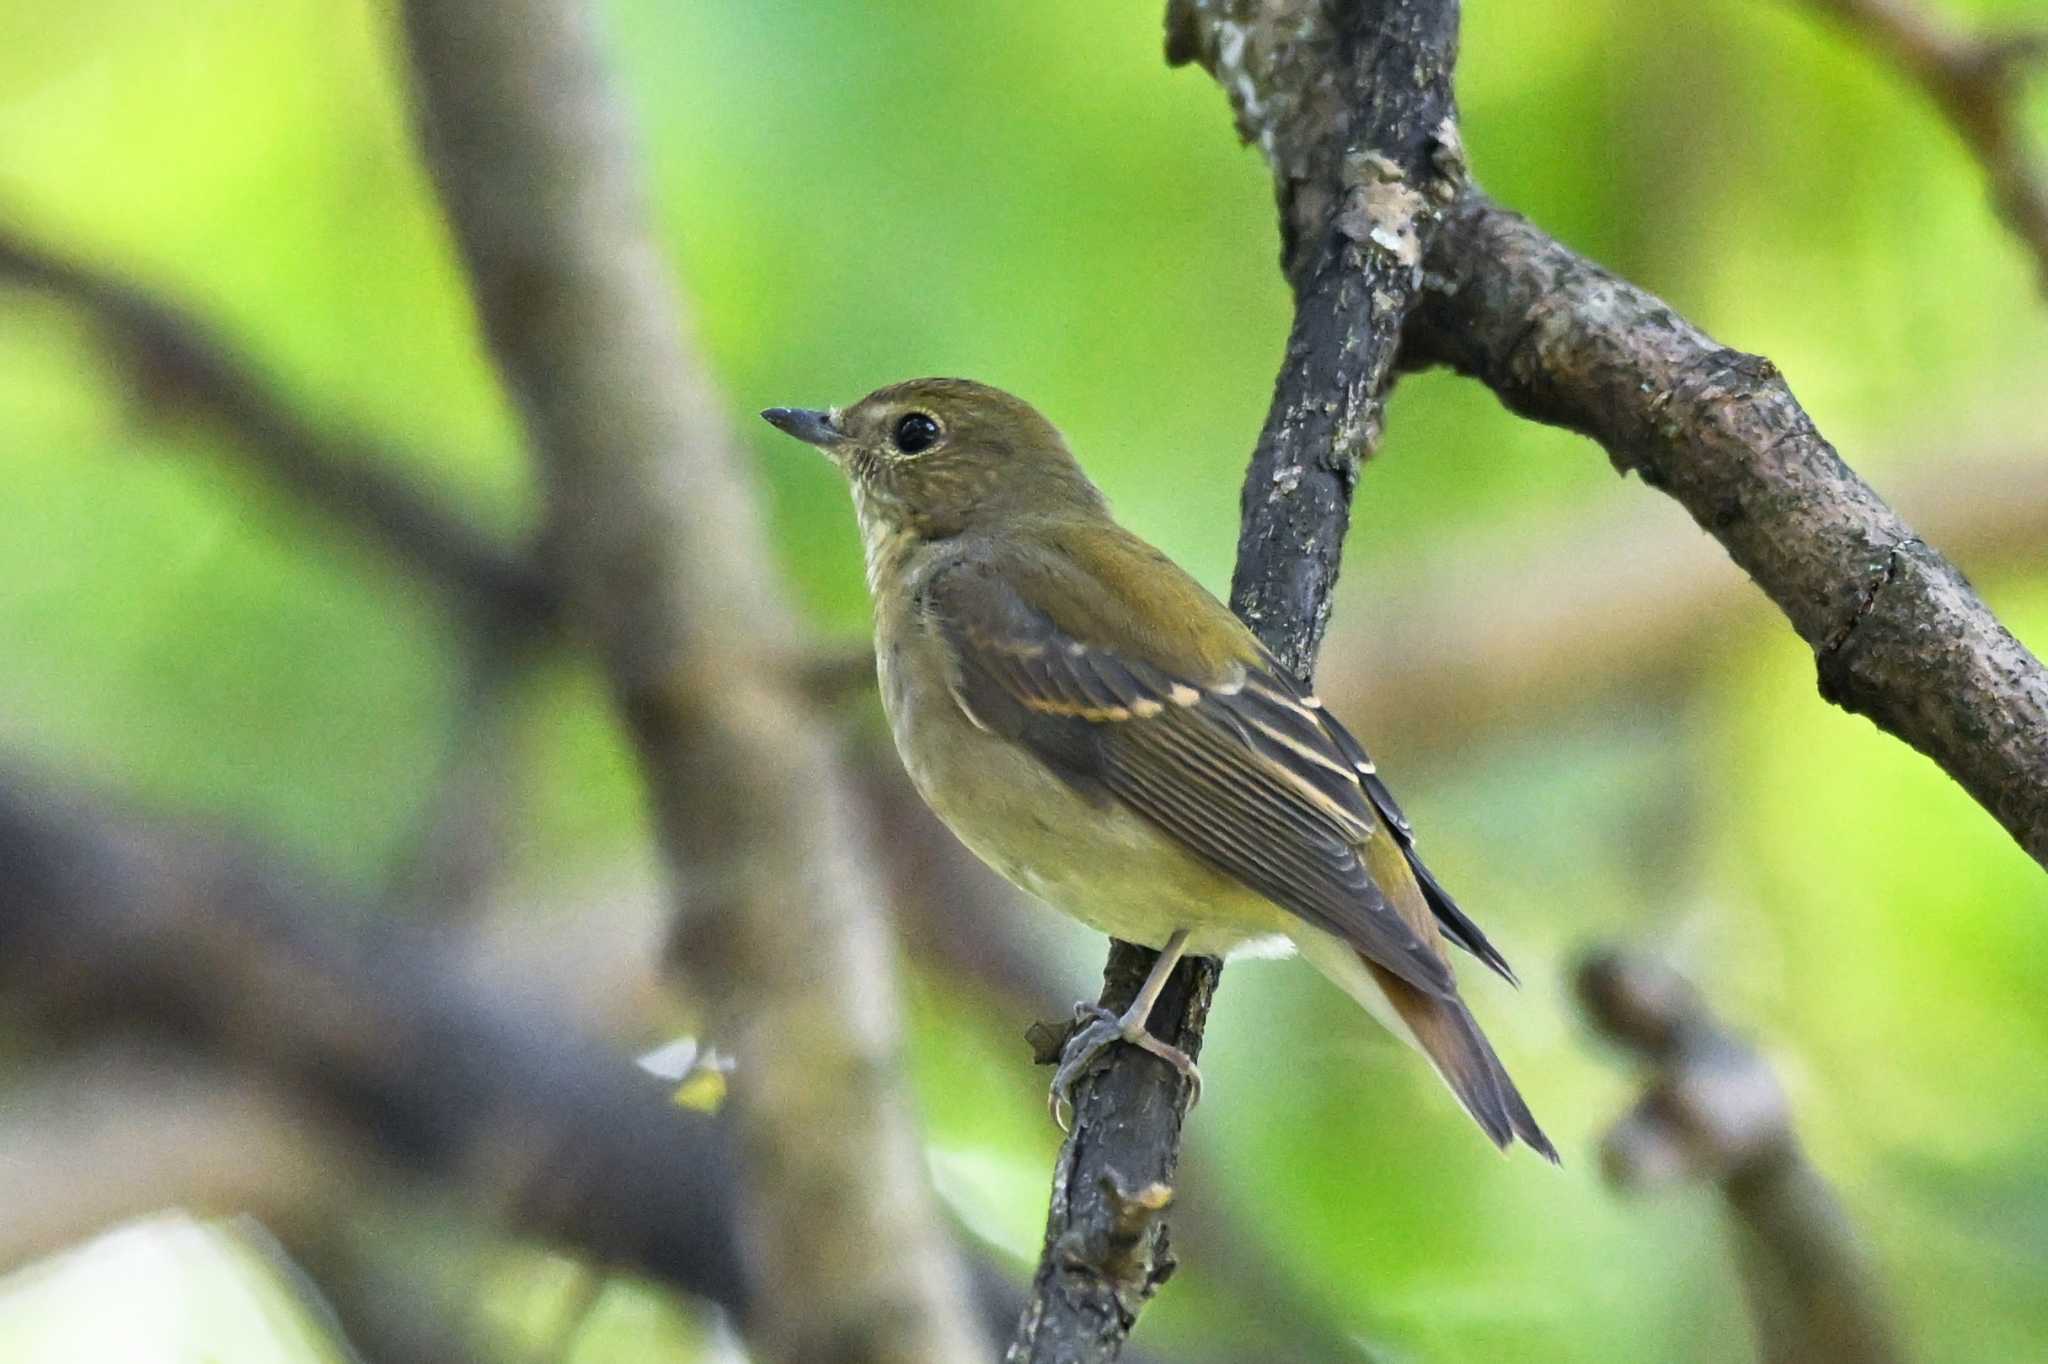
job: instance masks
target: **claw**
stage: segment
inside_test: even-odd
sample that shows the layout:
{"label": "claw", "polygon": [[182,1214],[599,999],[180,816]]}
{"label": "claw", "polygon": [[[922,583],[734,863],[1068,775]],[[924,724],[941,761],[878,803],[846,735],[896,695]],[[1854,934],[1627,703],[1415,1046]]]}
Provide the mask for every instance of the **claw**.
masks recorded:
{"label": "claw", "polygon": [[1050,1085],[1048,1102],[1052,1117],[1063,1133],[1070,1131],[1073,1108],[1071,1089],[1106,1048],[1122,1037],[1122,1022],[1114,1013],[1098,1004],[1084,1002],[1076,1005],[1075,1018],[1079,1025],[1064,1046],[1061,1060]]}
{"label": "claw", "polygon": [[1099,1004],[1084,1002],[1076,1006],[1075,1019],[1083,1024],[1069,1038],[1049,1089],[1048,1104],[1053,1119],[1063,1132],[1071,1132],[1072,1088],[1108,1047],[1119,1040],[1136,1046],[1171,1065],[1190,1084],[1190,1109],[1201,1099],[1202,1083],[1199,1070],[1186,1053],[1156,1038],[1144,1028],[1145,1018],[1136,1016],[1136,1007],[1120,1017]]}

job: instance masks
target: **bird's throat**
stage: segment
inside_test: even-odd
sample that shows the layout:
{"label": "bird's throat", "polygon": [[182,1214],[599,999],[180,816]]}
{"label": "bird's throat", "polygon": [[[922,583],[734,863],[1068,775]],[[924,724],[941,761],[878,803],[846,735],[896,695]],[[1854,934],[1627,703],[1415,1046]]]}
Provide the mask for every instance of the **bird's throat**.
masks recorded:
{"label": "bird's throat", "polygon": [[905,561],[922,537],[914,527],[903,522],[890,505],[874,491],[856,483],[854,487],[854,497],[865,555],[866,579],[871,595],[879,595],[902,571]]}

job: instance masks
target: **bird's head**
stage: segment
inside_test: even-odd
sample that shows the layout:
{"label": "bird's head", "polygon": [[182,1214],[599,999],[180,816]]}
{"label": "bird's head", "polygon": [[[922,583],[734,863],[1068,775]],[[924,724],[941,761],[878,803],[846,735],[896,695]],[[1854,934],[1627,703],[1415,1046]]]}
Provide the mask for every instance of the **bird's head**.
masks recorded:
{"label": "bird's head", "polygon": [[770,408],[761,415],[777,428],[822,450],[850,480],[862,518],[890,531],[909,531],[923,538],[941,538],[1011,517],[1102,512],[1102,497],[1077,464],[1057,429],[1028,403],[993,387],[964,379],[930,378],[905,381],[879,389],[849,406],[828,410]]}

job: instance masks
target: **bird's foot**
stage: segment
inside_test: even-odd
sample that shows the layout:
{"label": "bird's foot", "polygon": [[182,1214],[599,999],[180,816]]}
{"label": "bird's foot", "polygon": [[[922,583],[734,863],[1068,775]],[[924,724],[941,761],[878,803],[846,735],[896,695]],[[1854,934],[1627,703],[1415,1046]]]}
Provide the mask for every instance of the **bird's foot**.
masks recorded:
{"label": "bird's foot", "polygon": [[1153,1036],[1145,1027],[1147,1019],[1138,1010],[1148,1010],[1153,1000],[1143,999],[1121,1016],[1098,1004],[1084,1001],[1076,1006],[1075,1019],[1078,1026],[1065,1043],[1060,1063],[1050,1086],[1048,1101],[1052,1116],[1063,1132],[1071,1129],[1072,1088],[1108,1047],[1119,1040],[1141,1048],[1172,1066],[1191,1086],[1189,1107],[1199,1102],[1203,1085],[1198,1067],[1185,1052]]}

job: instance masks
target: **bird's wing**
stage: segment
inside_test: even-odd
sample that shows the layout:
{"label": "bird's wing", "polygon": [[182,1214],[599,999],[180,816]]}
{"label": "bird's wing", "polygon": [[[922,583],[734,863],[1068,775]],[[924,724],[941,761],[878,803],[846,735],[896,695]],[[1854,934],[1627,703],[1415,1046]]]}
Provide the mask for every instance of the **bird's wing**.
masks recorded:
{"label": "bird's wing", "polygon": [[1413,829],[1361,744],[1328,712],[1318,708],[1316,714],[1331,741],[1359,772],[1361,785],[1379,818],[1391,832],[1432,913],[1447,936],[1509,982],[1520,984],[1511,967],[1478,926],[1466,915],[1425,864],[1416,850]]}
{"label": "bird's wing", "polygon": [[1399,978],[1432,995],[1449,996],[1456,989],[1431,921],[1409,922],[1374,883],[1361,852],[1395,836],[1360,785],[1370,766],[1344,750],[1318,711],[1276,668],[1232,667],[1222,679],[1199,679],[1076,637],[1022,587],[984,562],[966,558],[933,572],[917,589],[916,610],[950,652],[952,695],[974,724],[1026,748],[1073,786],[1123,803],[1206,862],[1312,924],[1345,940]]}

